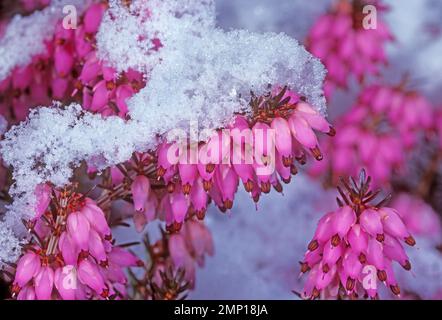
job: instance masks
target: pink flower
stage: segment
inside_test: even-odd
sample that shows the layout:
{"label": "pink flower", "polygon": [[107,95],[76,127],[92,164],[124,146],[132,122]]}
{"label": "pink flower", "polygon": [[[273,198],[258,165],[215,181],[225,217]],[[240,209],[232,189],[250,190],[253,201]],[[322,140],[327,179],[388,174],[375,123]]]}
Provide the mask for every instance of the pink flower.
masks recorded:
{"label": "pink flower", "polygon": [[86,33],[95,33],[97,32],[101,22],[103,14],[106,8],[105,4],[103,3],[96,3],[98,4],[93,4],[89,7],[84,15],[84,25]]}
{"label": "pink flower", "polygon": [[73,212],[68,216],[67,223],[67,227],[68,233],[71,238],[76,246],[82,250],[87,250],[88,248],[89,242],[90,224],[85,215],[80,212]]}
{"label": "pink flower", "polygon": [[323,162],[314,164],[310,171],[312,175],[326,175],[331,177],[334,184],[340,176],[347,176],[356,175],[360,169],[365,168],[377,186],[386,186],[390,184],[393,175],[403,175],[407,167],[407,156],[411,156],[411,151],[426,137],[430,136],[434,121],[434,112],[432,106],[425,98],[414,92],[407,91],[399,87],[373,85],[363,90],[359,97],[357,102],[346,114],[336,121],[339,134],[334,140],[323,141],[324,149],[328,156]]}
{"label": "pink flower", "polygon": [[309,50],[315,55],[320,58],[327,68],[328,72],[325,91],[328,98],[337,87],[342,88],[347,87],[350,76],[355,76],[361,83],[368,75],[376,75],[379,71],[379,67],[387,62],[386,58],[385,49],[386,44],[394,39],[385,23],[378,18],[376,29],[365,30],[363,26],[363,7],[368,4],[376,3],[376,7],[381,11],[385,9],[378,1],[363,0],[365,1],[337,1],[330,11],[319,18],[311,29],[307,41]]}
{"label": "pink flower", "polygon": [[411,265],[401,243],[405,243],[410,246],[414,246],[415,242],[398,214],[394,209],[378,205],[374,206],[370,204],[373,192],[369,190],[370,179],[366,179],[365,172],[361,172],[359,185],[344,183],[345,191],[339,189],[342,199],[338,199],[339,209],[326,215],[320,220],[315,234],[309,245],[301,266],[301,273],[309,272],[302,296],[306,298],[319,298],[322,292],[335,297],[349,296],[354,299],[363,293],[372,298],[378,298],[377,280],[385,283],[395,295],[400,295],[400,290],[393,273],[392,262],[396,260],[405,270],[411,270]]}
{"label": "pink flower", "polygon": [[63,232],[60,237],[59,244],[59,249],[62,255],[64,262],[69,265],[75,265],[77,261],[80,251],[78,247],[76,246],[71,237],[67,232]]}
{"label": "pink flower", "polygon": [[[39,242],[32,247],[26,247],[17,264],[12,290],[13,296],[19,299],[79,299],[120,297],[125,294],[125,286],[127,281],[123,268],[144,265],[133,255],[122,248],[114,246],[110,229],[103,212],[94,201],[77,193],[55,190],[56,197],[50,200],[55,202],[54,206],[59,209],[45,218],[44,223],[50,223],[49,228],[42,228],[42,218],[36,218],[34,222],[29,224],[32,233],[38,234]],[[58,218],[52,219],[54,213]]]}
{"label": "pink flower", "polygon": [[[15,69],[11,76],[0,83],[0,92],[5,95],[4,99],[9,120],[18,121],[24,120],[32,107],[49,104],[52,100],[69,101],[73,98],[81,100],[83,108],[90,111],[100,113],[104,116],[117,115],[126,119],[127,109],[126,100],[141,89],[146,84],[142,74],[133,70],[119,74],[112,68],[103,65],[96,57],[96,50],[95,35],[98,31],[103,14],[106,9],[106,4],[101,2],[91,4],[83,15],[79,18],[76,30],[65,29],[61,19],[56,23],[54,37],[46,41],[46,52],[34,57],[30,65]],[[34,1],[26,0],[26,3],[33,3],[35,8],[47,5],[47,0]]]}
{"label": "pink flower", "polygon": [[101,295],[106,295],[107,288],[104,282],[104,280],[97,265],[93,262],[86,259],[80,262],[78,268],[78,279],[83,283],[88,286],[96,292]]}
{"label": "pink flower", "polygon": [[15,281],[13,282],[20,287],[24,287],[29,281],[39,273],[41,268],[41,264],[40,259],[38,255],[31,251],[21,257],[17,265]]}
{"label": "pink flower", "polygon": [[72,265],[72,269],[66,268],[56,268],[54,275],[54,285],[56,289],[60,295],[63,300],[76,300],[76,293],[77,289],[76,288],[78,284],[78,278],[74,267]]}
{"label": "pink flower", "polygon": [[80,212],[85,216],[88,221],[90,226],[95,230],[104,238],[111,238],[111,231],[106,219],[104,212],[101,209],[92,199],[86,197],[84,206]]}
{"label": "pink flower", "polygon": [[192,287],[195,285],[195,278],[196,264],[203,267],[206,254],[210,256],[214,254],[213,241],[210,233],[203,223],[193,220],[189,220],[184,224],[182,229],[179,233],[171,235],[168,242],[168,248],[170,252],[170,256],[174,266],[176,269],[183,268],[185,271],[185,279],[190,282]]}
{"label": "pink flower", "polygon": [[84,25],[79,25],[75,31],[75,36],[74,41],[76,53],[77,54],[79,58],[84,58],[91,52],[92,52],[93,48],[91,43],[87,37],[85,30]]}
{"label": "pink flower", "polygon": [[57,46],[55,50],[55,69],[60,77],[65,77],[71,72],[74,62],[73,53],[69,51],[66,47],[62,46]]}
{"label": "pink flower", "polygon": [[401,193],[395,197],[392,203],[392,207],[396,209],[407,229],[415,235],[434,240],[437,245],[441,238],[442,226],[439,215],[434,211],[432,207],[419,198],[407,193]]}
{"label": "pink flower", "polygon": [[39,300],[50,300],[53,288],[54,282],[54,271],[49,267],[42,267],[40,271],[35,277],[34,281],[36,298]]}
{"label": "pink flower", "polygon": [[99,82],[93,87],[93,96],[91,106],[91,110],[96,112],[101,110],[108,104],[110,96],[111,93],[109,91],[107,85],[107,81],[103,80]]}
{"label": "pink flower", "polygon": [[33,287],[29,286],[25,287],[18,293],[17,300],[35,300],[35,291]]}
{"label": "pink flower", "polygon": [[36,187],[35,194],[37,203],[35,209],[35,219],[39,219],[44,213],[48,207],[49,204],[51,200],[51,196],[52,188],[46,184],[41,184]]}
{"label": "pink flower", "polygon": [[116,100],[117,106],[120,112],[119,116],[125,117],[128,111],[126,100],[134,95],[134,89],[129,85],[119,85],[116,91]]}
{"label": "pink flower", "polygon": [[[322,160],[323,156],[319,148],[315,130],[331,135],[335,134],[334,130],[323,116],[295,93],[285,88],[279,88],[265,98],[252,98],[251,105],[255,113],[249,117],[238,115],[233,118],[228,127],[229,131],[219,130],[204,143],[199,143],[197,148],[180,143],[163,143],[158,146],[156,154],[158,160],[157,165],[156,176],[150,177],[152,183],[158,179],[164,183],[167,194],[150,192],[158,198],[157,204],[161,204],[168,230],[178,232],[184,220],[195,214],[203,220],[208,202],[212,199],[222,212],[232,209],[240,180],[254,201],[258,201],[261,193],[269,193],[273,187],[277,192],[282,192],[281,180],[286,183],[290,182],[291,176],[297,173],[295,160],[302,165],[306,162],[307,156],[311,155],[318,160]],[[135,214],[137,229],[141,230],[148,219],[140,214]],[[270,103],[277,107],[269,107]],[[134,201],[139,202],[138,196]],[[193,158],[196,152],[198,157]],[[145,191],[139,194],[146,195]]]}
{"label": "pink flower", "polygon": [[60,100],[64,98],[67,92],[69,85],[69,81],[65,78],[57,78],[53,79],[51,88],[52,88],[53,97],[56,99]]}
{"label": "pink flower", "polygon": [[110,252],[108,256],[110,262],[123,267],[137,266],[142,266],[143,262],[137,257],[133,254],[128,251],[125,250],[120,247],[113,247],[111,252]]}
{"label": "pink flower", "polygon": [[140,211],[144,211],[145,207],[145,204],[148,198],[150,190],[150,183],[148,178],[144,176],[140,175],[135,178],[133,182],[132,181],[131,189],[134,205],[135,210]]}
{"label": "pink flower", "polygon": [[29,66],[25,67],[19,68],[15,70],[12,76],[12,84],[13,88],[23,90],[27,88],[31,83],[33,74],[32,73],[32,67]]}
{"label": "pink flower", "polygon": [[95,54],[90,54],[83,67],[79,78],[82,82],[82,83],[86,85],[93,81],[94,80],[100,75],[101,67],[101,66]]}

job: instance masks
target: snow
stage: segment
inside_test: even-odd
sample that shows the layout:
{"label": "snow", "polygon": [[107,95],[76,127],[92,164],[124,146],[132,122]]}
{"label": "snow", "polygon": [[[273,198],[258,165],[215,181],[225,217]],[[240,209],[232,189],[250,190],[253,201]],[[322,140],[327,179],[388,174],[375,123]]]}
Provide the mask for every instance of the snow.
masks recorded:
{"label": "snow", "polygon": [[214,0],[174,0],[164,1],[160,0],[142,1],[134,0],[129,8],[121,5],[119,1],[111,0],[109,4],[109,9],[105,14],[97,35],[97,49],[99,57],[120,72],[134,69],[143,72],[148,72],[162,60],[162,54],[155,47],[155,40],[161,39],[161,45],[174,46],[174,40],[169,37],[179,37],[187,33],[197,33],[202,29],[215,26]]}
{"label": "snow", "polygon": [[[17,261],[17,260],[21,253],[19,249],[22,242],[18,239],[16,235],[11,229],[4,226],[0,225],[0,262],[5,261],[9,261],[13,262]],[[1,263],[0,266],[1,268]]]}
{"label": "snow", "polygon": [[146,122],[150,121],[162,127],[158,132],[164,132],[177,127],[178,122],[188,124],[190,120],[197,121],[200,130],[222,127],[230,120],[233,113],[248,109],[251,89],[258,95],[267,93],[269,84],[288,85],[295,91],[304,96],[322,112],[325,112],[325,103],[322,93],[322,84],[325,73],[323,65],[294,40],[283,34],[257,34],[244,31],[232,31],[228,33],[215,29],[201,37],[196,37],[185,34],[175,42],[177,50],[165,47],[162,51],[164,61],[152,70],[147,87],[128,101],[131,118]]}
{"label": "snow", "polygon": [[[127,103],[133,118],[154,121],[158,118],[167,130],[170,121],[162,122],[169,117],[174,123],[179,116],[184,123],[191,119],[197,121],[202,129],[219,127],[225,124],[233,113],[245,109],[250,98],[250,89],[259,95],[267,92],[269,84],[289,85],[293,90],[307,97],[308,101],[320,111],[325,114],[325,101],[322,90],[322,85],[325,71],[321,63],[310,55],[297,41],[283,34],[268,33],[260,34],[244,31],[225,32],[214,27],[213,3],[200,0],[184,6],[184,13],[176,14],[184,4],[175,0],[167,2],[156,1],[148,2],[152,12],[147,20],[114,3],[104,19],[97,36],[98,56],[120,71],[125,71],[131,68],[148,73],[148,86]],[[153,40],[159,38],[164,47],[153,51]],[[139,12],[144,3],[135,1],[130,10]],[[145,112],[152,107],[152,112]],[[232,96],[231,92],[238,93]]]}
{"label": "snow", "polygon": [[53,0],[51,5],[40,11],[36,11],[28,16],[15,15],[9,23],[2,38],[0,40],[0,81],[6,78],[16,66],[24,66],[30,63],[33,56],[43,53],[46,49],[44,41],[52,37],[55,31],[55,25],[56,21],[64,17],[61,9],[66,5],[73,5],[77,8],[77,13],[80,14],[84,8],[87,1],[83,0]]}
{"label": "snow", "polygon": [[8,123],[4,116],[2,115],[0,115],[0,136],[4,134],[5,133],[7,129]]}
{"label": "snow", "polygon": [[58,186],[62,186],[68,183],[74,168],[78,166],[82,160],[86,160],[92,165],[100,169],[106,166],[118,164],[130,158],[135,150],[149,141],[149,136],[144,133],[141,125],[126,124],[121,118],[115,117],[103,118],[99,115],[83,112],[82,107],[74,103],[64,108],[57,102],[52,108],[42,107],[32,110],[28,120],[13,128],[5,134],[5,138],[1,143],[1,152],[3,160],[6,164],[13,166],[15,183],[10,190],[10,194],[14,197],[14,201],[5,215],[4,221],[0,226],[13,229],[20,230],[21,219],[32,217],[35,200],[34,191],[38,184],[49,181]]}

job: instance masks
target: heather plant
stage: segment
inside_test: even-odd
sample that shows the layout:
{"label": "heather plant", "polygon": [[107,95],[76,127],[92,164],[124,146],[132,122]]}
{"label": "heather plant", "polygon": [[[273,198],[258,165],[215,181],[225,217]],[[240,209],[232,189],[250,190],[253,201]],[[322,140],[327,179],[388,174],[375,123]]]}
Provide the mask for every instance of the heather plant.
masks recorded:
{"label": "heather plant", "polygon": [[[381,13],[387,10],[382,1],[374,0],[363,0],[351,1],[344,0],[333,2],[329,11],[318,19],[310,30],[307,41],[308,47],[315,56],[319,57],[328,69],[328,73],[325,86],[326,96],[330,97],[336,89],[340,88],[344,89],[348,87],[350,78],[354,77],[361,83],[371,76],[379,74],[381,65],[387,64],[386,45],[394,39],[388,27],[381,18]],[[371,17],[364,13],[374,9],[376,12],[370,12]]]}
{"label": "heather plant", "polygon": [[[405,250],[404,245],[413,247],[422,240],[434,250],[440,242],[441,227],[436,205],[441,139],[440,111],[417,89],[410,89],[406,80],[395,86],[380,79],[388,60],[386,47],[394,38],[383,17],[388,9],[381,1],[337,0],[313,23],[304,46],[286,34],[219,29],[213,0],[105,0],[38,0],[3,4],[0,20],[0,257],[1,277],[9,287],[9,298],[24,300],[117,300],[121,299],[176,300],[191,297],[198,283],[199,268],[207,268],[207,259],[215,259],[222,243],[216,243],[216,219],[236,218],[236,210],[249,197],[257,211],[273,191],[295,201],[289,221],[298,221],[297,212],[304,202],[291,193],[298,180],[316,193],[315,183],[302,175],[303,166],[309,164],[309,175],[339,189],[338,208],[321,217],[300,267],[304,283],[293,290],[303,299],[332,298],[338,299],[377,298],[384,296],[377,283],[381,282],[398,298],[406,285],[394,264],[410,271],[417,249]],[[340,107],[346,109],[340,117],[328,117],[326,102],[336,95],[336,87],[349,94],[352,78],[359,80],[356,103],[346,98]],[[431,163],[421,176],[415,193],[411,183],[417,155]],[[326,189],[320,189],[326,208]],[[390,191],[393,195],[391,207],[387,205]],[[213,214],[212,206],[223,214]]]}

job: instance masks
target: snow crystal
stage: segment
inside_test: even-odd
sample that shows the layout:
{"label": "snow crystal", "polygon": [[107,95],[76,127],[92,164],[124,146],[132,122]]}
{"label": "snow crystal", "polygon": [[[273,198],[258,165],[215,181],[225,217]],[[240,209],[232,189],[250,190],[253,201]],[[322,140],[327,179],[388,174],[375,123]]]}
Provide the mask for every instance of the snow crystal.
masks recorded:
{"label": "snow crystal", "polygon": [[28,120],[17,126],[12,127],[5,135],[5,139],[1,143],[0,149],[3,160],[6,164],[13,166],[13,175],[15,182],[9,191],[15,202],[9,207],[0,225],[0,230],[11,229],[21,235],[23,230],[21,222],[21,218],[30,218],[34,213],[35,198],[34,191],[38,184],[49,181],[58,186],[62,186],[68,183],[74,169],[84,160],[99,169],[123,162],[130,158],[133,152],[141,148],[145,151],[148,147],[147,141],[153,141],[153,137],[144,128],[142,123],[136,122],[127,123],[119,117],[110,117],[105,119],[98,115],[84,112],[78,104],[72,104],[64,108],[59,104],[55,104],[52,108],[42,107],[32,110]]}
{"label": "snow crystal", "polygon": [[[139,12],[141,4],[135,0],[130,9],[111,2],[111,7],[104,19],[97,37],[98,55],[111,65],[122,71],[132,68],[142,71],[148,71],[149,85],[128,101],[131,118],[145,122],[149,121],[158,124],[157,132],[163,133],[177,126],[177,118],[182,124],[194,119],[198,122],[200,129],[220,127],[230,120],[232,114],[247,108],[251,89],[258,95],[266,92],[272,84],[287,85],[300,94],[306,96],[307,100],[321,112],[325,114],[325,101],[322,90],[322,85],[325,71],[321,63],[307,52],[297,41],[283,34],[268,33],[258,34],[245,31],[237,31],[225,32],[214,27],[212,2],[202,1],[184,2],[175,0],[167,2],[156,1],[149,2],[152,13],[146,22],[141,15],[135,15],[133,11]],[[158,37],[164,46],[158,50],[153,50],[153,41]],[[178,7],[187,9],[178,14]]]}
{"label": "snow crystal", "polygon": [[[196,113],[205,114],[204,119],[199,119],[202,127],[214,127],[222,125],[228,116],[244,107],[249,99],[250,89],[259,94],[264,93],[269,84],[289,85],[297,92],[307,97],[309,102],[324,114],[325,100],[322,94],[322,84],[325,72],[321,63],[310,55],[297,41],[285,35],[272,33],[260,34],[243,31],[224,32],[214,27],[213,1],[204,0],[183,2],[178,0],[166,1],[155,0],[149,3],[153,9],[150,17],[145,22],[141,15],[135,15],[134,11],[138,12],[143,3],[134,1],[130,10],[113,2],[102,23],[97,38],[98,56],[121,72],[131,68],[145,72],[151,70],[149,74],[149,85],[128,103],[132,114],[135,119],[163,117],[167,113],[172,120],[178,115],[189,116]],[[164,47],[154,51],[153,40],[159,38]],[[229,92],[238,92],[236,97],[229,96]],[[146,105],[155,107],[150,113]]]}
{"label": "snow crystal", "polygon": [[8,123],[4,116],[2,115],[0,115],[0,136],[4,134],[5,133],[7,129]]}
{"label": "snow crystal", "polygon": [[44,52],[46,48],[44,41],[50,38],[53,34],[55,30],[55,25],[56,21],[64,17],[61,9],[66,5],[75,5],[78,15],[83,10],[87,1],[83,0],[53,0],[51,5],[40,11],[37,11],[28,16],[15,15],[7,26],[4,36],[0,40],[0,81],[7,77],[15,67],[29,64],[33,56]]}
{"label": "snow crystal", "polygon": [[126,71],[131,68],[143,72],[147,72],[161,60],[160,54],[156,47],[155,40],[161,39],[161,45],[173,46],[173,41],[167,41],[170,35],[182,35],[188,32],[197,32],[202,29],[214,26],[215,22],[214,0],[174,0],[164,1],[160,0],[142,1],[132,1],[130,8],[121,5],[119,1],[111,0],[109,9],[105,14],[96,37],[98,56],[119,71]]}
{"label": "snow crystal", "polygon": [[[20,241],[12,230],[2,225],[0,221],[0,262],[5,261],[16,261],[20,254],[20,250],[19,250],[21,242]],[[1,268],[1,262],[0,265]]]}
{"label": "snow crystal", "polygon": [[[127,102],[131,117],[144,122],[152,121],[162,128],[157,132],[165,132],[177,126],[177,119],[185,123],[196,119],[201,129],[220,127],[231,119],[232,114],[247,108],[251,90],[259,95],[265,93],[271,84],[289,85],[293,90],[307,97],[307,100],[324,112],[325,102],[322,93],[322,81],[325,73],[322,65],[294,40],[283,34],[257,34],[244,31],[226,32],[215,29],[201,37],[185,35],[176,40],[177,50],[166,48],[162,49],[164,59],[162,63],[153,69],[147,86]],[[237,92],[233,96],[230,92]]]}

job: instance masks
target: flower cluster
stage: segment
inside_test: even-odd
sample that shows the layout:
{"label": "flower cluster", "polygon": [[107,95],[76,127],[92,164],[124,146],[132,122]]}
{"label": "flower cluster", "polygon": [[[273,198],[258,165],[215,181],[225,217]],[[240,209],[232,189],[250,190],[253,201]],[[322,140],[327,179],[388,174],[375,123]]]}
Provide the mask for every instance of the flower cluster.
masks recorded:
{"label": "flower cluster", "polygon": [[5,97],[0,102],[0,113],[6,117],[12,124],[24,120],[32,107],[50,104],[52,100],[67,102],[74,100],[80,102],[84,109],[96,113],[100,113],[104,116],[115,115],[126,118],[127,110],[126,100],[146,85],[142,73],[131,70],[120,74],[97,58],[95,38],[106,7],[106,3],[100,2],[91,5],[84,14],[76,29],[65,29],[61,20],[57,23],[55,33],[52,39],[46,43],[46,52],[33,57],[30,65],[16,68],[9,77],[0,82],[0,94]]}
{"label": "flower cluster", "polygon": [[[156,212],[161,212],[170,231],[179,231],[186,218],[196,215],[199,219],[203,219],[210,199],[212,199],[221,211],[225,212],[233,207],[234,198],[240,181],[256,203],[262,194],[270,193],[272,186],[277,192],[282,192],[281,180],[285,183],[289,183],[292,175],[297,173],[295,160],[301,164],[306,163],[308,154],[319,160],[323,159],[314,130],[332,135],[336,134],[326,119],[295,93],[284,88],[275,93],[260,97],[254,97],[250,103],[253,111],[253,115],[236,115],[227,130],[218,130],[205,142],[197,143],[187,140],[173,143],[163,142],[156,151],[156,159],[146,156],[137,164],[156,164],[156,171],[149,176],[145,174],[136,176],[133,180],[131,187],[137,225],[142,226],[156,217]],[[168,192],[151,191],[158,188],[158,180]],[[144,173],[150,170],[145,167],[137,170]]]}
{"label": "flower cluster", "polygon": [[380,192],[370,191],[370,178],[366,178],[365,171],[361,171],[359,185],[352,179],[348,182],[342,180],[344,190],[338,188],[342,199],[337,198],[340,208],[325,215],[319,222],[313,238],[309,245],[301,266],[301,273],[309,272],[302,296],[314,299],[321,296],[346,297],[355,298],[362,294],[371,298],[378,298],[378,292],[377,280],[383,282],[396,295],[400,295],[400,289],[395,278],[392,266],[393,261],[397,262],[406,270],[410,270],[411,266],[402,244],[403,242],[410,246],[414,246],[415,242],[397,211],[391,208],[383,206],[386,199],[375,205],[370,204]]}
{"label": "flower cluster", "polygon": [[169,234],[161,229],[161,238],[152,244],[146,234],[144,243],[149,259],[150,263],[145,265],[145,271],[142,279],[130,271],[131,278],[134,283],[134,289],[133,296],[137,299],[141,298],[147,300],[159,300],[157,299],[169,300],[181,298],[186,291],[195,287],[196,265],[203,267],[206,255],[213,255],[214,251],[212,238],[210,232],[204,224],[194,219],[190,219],[184,224],[180,233]]}
{"label": "flower cluster", "polygon": [[32,240],[24,249],[23,254],[18,261],[12,286],[12,295],[18,299],[30,300],[35,299],[43,300],[52,299],[72,300],[77,299],[118,299],[126,297],[127,279],[123,269],[130,266],[139,266],[144,265],[138,258],[128,251],[114,244],[110,228],[104,213],[93,200],[67,189],[59,191],[43,186],[37,191],[39,200],[36,206],[37,217],[25,224],[32,236]]}
{"label": "flower cluster", "polygon": [[363,20],[367,17],[363,10],[364,6],[372,4],[376,5],[376,8],[383,9],[380,1],[352,0],[339,0],[335,4],[330,12],[319,18],[312,28],[307,39],[309,49],[312,53],[321,59],[328,69],[328,73],[325,90],[327,97],[330,97],[333,92],[336,88],[345,88],[347,87],[350,76],[355,76],[361,83],[369,75],[376,75],[379,71],[379,66],[387,62],[385,50],[385,45],[393,39],[388,27],[381,21],[377,20],[375,28],[365,29]]}
{"label": "flower cluster", "polygon": [[336,139],[324,143],[324,148],[328,156],[320,163],[315,164],[310,173],[314,175],[329,173],[333,182],[336,182],[339,176],[354,176],[362,168],[366,168],[376,185],[386,185],[390,183],[393,174],[406,170],[407,157],[411,152],[426,135],[431,132],[434,122],[433,109],[430,103],[422,96],[416,92],[404,90],[401,86],[397,87],[378,85],[372,85],[364,90],[359,97],[356,104],[341,118],[337,120],[337,129],[340,133]]}
{"label": "flower cluster", "polygon": [[178,269],[182,268],[185,272],[185,280],[190,284],[190,288],[194,287],[196,274],[195,270],[197,265],[203,268],[205,261],[205,255],[213,256],[214,252],[213,240],[210,232],[203,223],[193,220],[189,220],[184,224],[183,229],[180,233],[170,235],[168,242],[168,249],[170,253],[170,257],[175,268]]}

